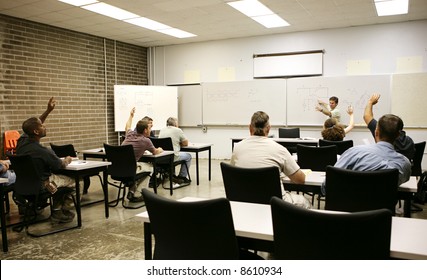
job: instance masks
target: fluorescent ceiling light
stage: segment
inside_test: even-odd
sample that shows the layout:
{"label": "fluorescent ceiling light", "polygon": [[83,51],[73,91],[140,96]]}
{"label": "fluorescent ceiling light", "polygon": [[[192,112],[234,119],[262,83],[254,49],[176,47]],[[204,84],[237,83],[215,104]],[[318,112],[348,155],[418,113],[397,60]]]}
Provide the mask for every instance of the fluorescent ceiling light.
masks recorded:
{"label": "fluorescent ceiling light", "polygon": [[275,14],[271,14],[273,15],[268,15],[252,17],[251,18],[261,24],[268,28],[273,28],[278,27],[289,26],[289,23],[282,19],[282,18]]}
{"label": "fluorescent ceiling light", "polygon": [[375,4],[378,16],[386,16],[403,14],[407,14],[408,10],[409,0],[375,0]]}
{"label": "fluorescent ceiling light", "polygon": [[58,1],[66,3],[71,5],[78,6],[86,5],[91,4],[99,2],[95,0],[58,0]]}
{"label": "fluorescent ceiling light", "polygon": [[195,37],[196,35],[179,29],[173,28],[168,28],[170,29],[165,29],[157,30],[155,31],[160,32],[177,38],[184,38]]}
{"label": "fluorescent ceiling light", "polygon": [[80,7],[82,8],[100,14],[120,20],[128,19],[133,18],[139,17],[139,15],[134,14],[127,11],[108,4],[101,2],[93,4]]}
{"label": "fluorescent ceiling light", "polygon": [[148,29],[152,30],[156,30],[163,29],[172,28],[172,27],[144,17],[140,17],[136,18],[124,20],[126,22],[132,24]]}
{"label": "fluorescent ceiling light", "polygon": [[289,26],[289,23],[285,21],[263,4],[256,0],[240,0],[242,1],[228,2],[227,4],[249,17],[268,28],[280,27],[285,26]]}

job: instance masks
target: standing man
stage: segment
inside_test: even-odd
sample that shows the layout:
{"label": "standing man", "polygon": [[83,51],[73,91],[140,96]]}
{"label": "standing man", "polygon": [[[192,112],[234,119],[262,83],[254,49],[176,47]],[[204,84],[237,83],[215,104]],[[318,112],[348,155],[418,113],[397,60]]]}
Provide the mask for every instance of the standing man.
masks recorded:
{"label": "standing man", "polygon": [[[128,120],[125,126],[126,135],[124,140],[121,145],[132,145],[134,150],[135,158],[137,165],[137,174],[143,172],[148,172],[153,173],[153,166],[149,163],[143,162],[139,162],[139,160],[146,151],[156,154],[163,152],[163,148],[155,148],[149,138],[152,127],[147,119],[139,120],[134,131],[131,128],[132,122],[135,112],[135,108],[133,108],[130,113]],[[140,182],[132,182],[132,185],[129,186],[129,190],[127,198],[130,202],[143,202],[143,197],[141,191],[143,186],[149,187],[149,176],[145,176]]]}
{"label": "standing man", "polygon": [[[45,147],[40,144],[40,139],[46,136],[46,129],[44,123],[48,115],[54,110],[56,103],[54,97],[50,97],[46,111],[39,117],[32,117],[23,122],[22,127],[24,134],[18,139],[16,153],[18,155],[30,155],[33,159],[37,169],[41,175],[43,184],[43,188],[42,191],[48,191],[53,186],[54,188],[59,187],[75,188],[75,179],[64,175],[53,174],[52,172],[65,168],[73,159],[69,156],[62,159],[57,156],[52,150]],[[70,211],[73,204],[73,201],[69,194],[65,194],[62,192],[55,192],[53,195],[53,211],[51,217],[52,220],[56,222],[71,222],[76,214]]]}
{"label": "standing man", "polygon": [[316,110],[331,118],[336,118],[337,122],[341,122],[341,115],[339,109],[337,108],[339,99],[335,96],[333,96],[329,98],[329,108],[327,103],[321,100],[318,100],[318,105],[316,106]]}
{"label": "standing man", "polygon": [[[404,127],[403,120],[398,128],[399,135],[393,143],[394,148],[397,152],[402,154],[407,157],[411,162],[413,158],[415,153],[415,146],[413,141],[410,137],[405,135],[407,134],[403,130],[403,125]],[[377,125],[377,121],[373,115],[373,107],[378,101],[380,97],[380,94],[374,93],[369,99],[364,111],[364,117],[363,115],[364,120],[372,134],[375,139],[375,130]]]}
{"label": "standing man", "polygon": [[[159,138],[165,138],[170,137],[172,140],[173,147],[175,155],[175,161],[179,161],[183,160],[186,162],[181,165],[180,171],[178,176],[174,176],[174,182],[181,184],[183,183],[188,184],[192,182],[188,177],[187,170],[190,170],[191,161],[192,157],[189,153],[180,151],[181,147],[188,146],[189,141],[182,130],[178,126],[178,119],[170,116],[167,120],[166,127],[160,130],[159,134]],[[186,169],[184,164],[188,167]]]}

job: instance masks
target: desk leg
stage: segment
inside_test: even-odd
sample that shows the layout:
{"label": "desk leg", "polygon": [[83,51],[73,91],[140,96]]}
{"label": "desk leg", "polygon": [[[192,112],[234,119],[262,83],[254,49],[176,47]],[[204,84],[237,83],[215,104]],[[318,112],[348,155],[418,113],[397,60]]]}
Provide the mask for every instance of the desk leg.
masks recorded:
{"label": "desk leg", "polygon": [[208,152],[209,155],[208,156],[209,160],[208,165],[208,169],[209,175],[208,173],[209,181],[211,181],[211,147],[209,147]]}
{"label": "desk leg", "polygon": [[109,205],[108,200],[109,202],[108,187],[108,177],[107,170],[104,170],[103,173],[103,179],[102,186],[104,195],[105,213],[105,217],[108,218],[109,218]]}
{"label": "desk leg", "polygon": [[75,175],[75,182],[76,200],[76,204],[77,220],[77,227],[79,227],[79,229],[82,225],[81,212],[81,202],[80,193],[79,176],[77,175]]}
{"label": "desk leg", "polygon": [[152,260],[152,247],[151,230],[150,223],[144,223],[144,246],[145,256],[145,260]]}
{"label": "desk leg", "polygon": [[154,193],[158,194],[157,193],[157,178],[156,174],[157,176],[156,172],[157,168],[156,166],[156,162],[155,159],[152,163],[153,167],[153,174],[154,178],[153,182],[154,186],[153,185],[154,191]]}
{"label": "desk leg", "polygon": [[411,200],[410,198],[406,198],[404,201],[404,217],[406,217],[410,218],[411,216]]}
{"label": "desk leg", "polygon": [[[8,248],[7,231],[5,217],[5,211],[4,199],[7,194],[8,196],[8,193],[4,193],[2,192],[1,196],[2,201],[1,210],[1,226],[2,242],[3,252],[8,252]],[[1,185],[0,184],[0,188],[2,188],[5,186]]]}
{"label": "desk leg", "polygon": [[170,194],[172,197],[173,193],[173,174],[174,168],[173,164],[174,160],[174,156],[173,153],[170,157],[170,170],[169,174],[170,190]]}
{"label": "desk leg", "polygon": [[196,184],[199,185],[199,152],[196,152]]}

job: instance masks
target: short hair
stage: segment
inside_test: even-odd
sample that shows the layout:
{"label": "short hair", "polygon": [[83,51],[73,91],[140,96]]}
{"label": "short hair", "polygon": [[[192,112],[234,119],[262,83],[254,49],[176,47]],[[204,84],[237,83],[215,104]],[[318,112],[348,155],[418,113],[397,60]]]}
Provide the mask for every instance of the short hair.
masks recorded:
{"label": "short hair", "polygon": [[386,141],[390,143],[394,143],[395,140],[399,137],[400,133],[400,132],[403,128],[403,122],[400,117],[397,116],[393,114],[387,114],[382,116],[379,120],[377,124],[379,136],[380,139]]}
{"label": "short hair", "polygon": [[145,119],[145,120],[143,119],[139,121],[138,122],[136,126],[136,132],[139,134],[143,134],[145,129],[148,129],[149,125],[149,121]]}
{"label": "short hair", "polygon": [[251,126],[253,129],[253,134],[259,136],[265,136],[265,134],[264,130],[269,124],[269,118],[268,114],[262,111],[257,111],[252,115],[251,122]]}
{"label": "short hair", "polygon": [[178,125],[178,119],[173,117],[169,117],[166,122],[166,125],[169,126],[173,126],[177,127]]}
{"label": "short hair", "polygon": [[334,96],[333,96],[329,98],[329,101],[334,101],[337,105],[339,101],[338,97]]}
{"label": "short hair", "polygon": [[143,117],[141,120],[153,121],[153,119],[151,117],[147,116]]}
{"label": "short hair", "polygon": [[321,133],[322,136],[324,140],[335,141],[341,141],[343,140],[345,136],[345,132],[344,127],[340,124],[339,124],[335,118],[329,118],[325,121],[324,126],[324,128]]}
{"label": "short hair", "polygon": [[29,136],[34,136],[34,130],[36,130],[40,124],[40,119],[37,117],[31,117],[23,122],[22,127],[23,130],[25,134],[26,134]]}

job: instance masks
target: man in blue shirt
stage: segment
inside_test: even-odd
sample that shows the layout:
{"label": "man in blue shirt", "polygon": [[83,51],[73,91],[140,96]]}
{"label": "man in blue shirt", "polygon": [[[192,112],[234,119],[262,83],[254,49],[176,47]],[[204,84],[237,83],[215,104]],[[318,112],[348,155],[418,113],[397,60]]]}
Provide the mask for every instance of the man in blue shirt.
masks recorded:
{"label": "man in blue shirt", "polygon": [[411,164],[408,158],[401,154],[395,151],[393,144],[400,134],[400,128],[403,127],[403,121],[398,116],[391,114],[386,114],[379,119],[375,131],[375,138],[376,144],[356,146],[349,149],[341,155],[340,159],[336,162],[335,167],[361,171],[372,171],[386,169],[399,169],[399,185],[409,180],[411,173]]}

